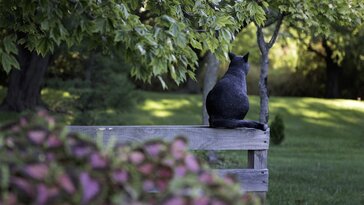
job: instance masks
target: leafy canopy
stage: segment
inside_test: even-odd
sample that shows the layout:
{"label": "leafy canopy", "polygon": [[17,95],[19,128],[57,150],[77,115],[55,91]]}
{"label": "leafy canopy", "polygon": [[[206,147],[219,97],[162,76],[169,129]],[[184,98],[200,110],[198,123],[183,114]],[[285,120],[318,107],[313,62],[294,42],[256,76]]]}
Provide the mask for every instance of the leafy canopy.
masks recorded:
{"label": "leafy canopy", "polygon": [[16,59],[17,52],[17,45],[21,45],[44,56],[51,53],[58,47],[62,45],[69,47],[81,44],[86,45],[90,48],[101,47],[106,51],[111,47],[117,47],[122,48],[125,58],[132,64],[131,73],[134,77],[147,81],[154,77],[159,77],[162,83],[162,74],[169,73],[177,83],[184,81],[188,75],[193,78],[197,60],[196,50],[206,51],[211,49],[220,59],[224,58],[236,33],[240,31],[243,25],[253,21],[258,25],[263,25],[273,12],[268,12],[272,8],[277,11],[286,13],[293,17],[292,21],[299,19],[298,24],[305,28],[315,28],[314,32],[323,33],[329,32],[324,23],[328,21],[334,22],[338,21],[348,24],[354,23],[363,19],[363,3],[356,1],[337,0],[334,4],[327,0],[320,1],[280,0],[257,1],[251,0],[186,0],[182,2],[177,0],[158,0],[152,1],[140,0],[19,0],[0,0],[0,64],[4,70],[8,72],[13,68],[20,68],[19,64]]}
{"label": "leafy canopy", "polygon": [[[137,78],[149,80],[154,76],[159,77],[163,74],[170,73],[173,79],[178,83],[185,79],[187,74],[192,78],[197,58],[194,49],[203,50],[210,49],[222,58],[229,49],[230,43],[234,37],[234,33],[238,31],[250,15],[247,8],[255,2],[238,2],[233,1],[223,4],[215,0],[210,1],[202,0],[187,0],[182,2],[175,0],[144,1],[130,0],[99,0],[95,1],[85,0],[0,0],[0,36],[2,40],[0,44],[0,58],[3,69],[8,72],[13,68],[20,68],[15,57],[17,53],[17,44],[23,45],[28,49],[44,56],[51,53],[58,47],[64,44],[69,47],[79,44],[87,44],[90,48],[101,47],[106,50],[113,46],[121,47],[127,60],[132,64],[131,74]],[[253,15],[260,19],[264,19],[264,13]]]}

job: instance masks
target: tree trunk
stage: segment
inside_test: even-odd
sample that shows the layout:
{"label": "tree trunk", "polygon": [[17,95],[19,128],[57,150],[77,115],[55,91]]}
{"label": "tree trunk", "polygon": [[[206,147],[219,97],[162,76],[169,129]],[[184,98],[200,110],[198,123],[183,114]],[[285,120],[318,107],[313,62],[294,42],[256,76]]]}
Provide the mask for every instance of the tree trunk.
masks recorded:
{"label": "tree trunk", "polygon": [[48,67],[50,60],[50,56],[48,55],[44,57],[40,56],[35,51],[31,52],[27,49],[22,46],[18,46],[18,59],[20,66],[20,70],[14,69],[10,72],[9,79],[8,89],[7,94],[5,98],[0,107],[1,110],[13,111],[20,112],[29,109],[34,109],[37,107],[41,106],[41,99],[40,95],[41,89],[43,82],[44,75]]}
{"label": "tree trunk", "polygon": [[206,108],[206,99],[209,92],[214,86],[216,84],[218,75],[219,67],[219,62],[215,55],[209,51],[204,56],[203,66],[205,70],[204,84],[203,89],[203,122],[204,126],[209,124],[208,118],[209,118]]}
{"label": "tree trunk", "polygon": [[275,18],[274,22],[276,22],[276,24],[272,35],[271,38],[268,43],[265,40],[262,27],[257,25],[257,43],[260,50],[261,56],[261,68],[259,84],[260,96],[260,111],[259,120],[261,123],[268,124],[269,118],[269,100],[267,83],[268,81],[269,56],[269,51],[272,47],[277,39],[282,22],[285,15],[281,13]]}
{"label": "tree trunk", "polygon": [[267,84],[268,80],[268,72],[269,62],[268,53],[262,53],[261,58],[262,56],[261,63],[261,68],[259,84],[260,100],[260,113],[259,120],[262,124],[263,123],[267,124],[269,120],[269,100]]}
{"label": "tree trunk", "polygon": [[88,59],[85,62],[85,81],[89,83],[93,82],[92,81],[92,74],[94,70],[96,58],[96,56],[92,51],[89,55]]}
{"label": "tree trunk", "polygon": [[323,38],[322,42],[322,46],[324,47],[326,54],[325,58],[326,68],[326,72],[325,97],[328,98],[336,98],[340,97],[340,82],[339,82],[342,71],[341,67],[339,66],[337,62],[335,62],[332,55],[333,55],[333,51],[331,47],[327,44],[327,40]]}
{"label": "tree trunk", "polygon": [[[259,122],[266,124],[268,123],[269,119],[269,100],[267,84],[268,79],[269,57],[269,49],[270,49],[268,45],[265,41],[262,29],[261,27],[257,27],[257,42],[260,49],[261,57],[261,64],[260,69],[261,67],[259,83],[260,103],[260,107]],[[273,36],[272,38],[277,38]]]}
{"label": "tree trunk", "polygon": [[339,98],[340,96],[340,90],[339,77],[341,73],[341,67],[335,63],[331,58],[325,62],[327,67],[326,70],[326,98]]}

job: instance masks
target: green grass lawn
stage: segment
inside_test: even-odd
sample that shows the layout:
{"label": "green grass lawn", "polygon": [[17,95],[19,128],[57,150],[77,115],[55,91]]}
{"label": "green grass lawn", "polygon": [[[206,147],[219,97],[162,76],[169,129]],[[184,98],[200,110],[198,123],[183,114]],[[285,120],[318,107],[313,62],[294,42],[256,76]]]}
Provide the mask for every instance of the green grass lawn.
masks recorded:
{"label": "green grass lawn", "polygon": [[[291,204],[364,204],[364,102],[349,100],[332,100],[308,98],[271,97],[270,112],[272,120],[277,113],[281,114],[284,120],[286,129],[286,139],[280,147],[272,145],[269,152],[270,183],[268,197],[269,202],[274,205]],[[201,120],[201,96],[196,95],[144,93],[145,101],[139,105],[135,113],[130,112],[124,116],[130,124],[199,124]],[[221,162],[214,167],[245,167],[240,161],[244,153],[240,152],[220,152]],[[254,96],[250,98],[251,108],[248,119],[258,119],[259,106],[259,98]]]}
{"label": "green grass lawn", "polygon": [[[270,102],[270,110],[271,120],[278,112],[284,119],[286,130],[286,139],[280,146],[271,145],[269,152],[269,160],[270,177],[268,199],[270,204],[275,205],[291,204],[295,205],[328,204],[346,204],[355,205],[364,204],[364,102],[349,100],[332,100],[308,98],[271,97]],[[108,109],[95,111],[92,115],[101,119],[107,119],[104,124],[128,124],[132,125],[171,124],[177,124],[184,125],[201,123],[201,95],[140,92],[144,99],[133,107],[129,108],[124,111]],[[76,118],[72,102],[73,96],[61,91],[45,90],[43,94],[44,100],[54,109],[63,109],[60,117],[69,124]],[[241,167],[246,166],[238,161],[245,156],[240,152],[219,152],[220,162],[214,167]],[[259,98],[252,95],[250,99],[251,109],[248,115],[248,119],[258,119],[258,110]],[[0,123],[18,116],[13,113],[0,113]],[[0,100],[3,92],[0,88]]]}

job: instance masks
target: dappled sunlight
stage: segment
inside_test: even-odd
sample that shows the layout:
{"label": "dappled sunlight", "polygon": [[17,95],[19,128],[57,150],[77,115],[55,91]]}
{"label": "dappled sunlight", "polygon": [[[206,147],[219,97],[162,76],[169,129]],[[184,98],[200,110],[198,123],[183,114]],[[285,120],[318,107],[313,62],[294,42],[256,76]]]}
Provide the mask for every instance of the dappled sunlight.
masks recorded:
{"label": "dappled sunlight", "polygon": [[336,100],[334,101],[330,103],[328,103],[334,107],[342,109],[353,110],[364,113],[364,103],[363,101],[351,100]]}
{"label": "dappled sunlight", "polygon": [[191,102],[187,100],[173,99],[163,99],[158,101],[146,100],[144,104],[143,106],[142,104],[142,109],[145,110],[157,110],[174,109],[178,109],[185,106],[190,106],[191,104]]}
{"label": "dappled sunlight", "polygon": [[62,94],[63,97],[66,98],[70,98],[71,96],[72,95],[68,92],[64,91]]}
{"label": "dappled sunlight", "polygon": [[[276,114],[280,113],[283,117],[286,125],[287,132],[304,137],[305,135],[315,138],[314,136],[328,137],[332,139],[335,135],[338,141],[341,137],[346,137],[349,135],[357,137],[361,137],[364,131],[362,127],[362,117],[364,113],[364,103],[359,101],[352,100],[332,99],[309,98],[289,97],[272,97],[270,104],[270,115],[272,120]],[[304,130],[304,133],[297,133],[297,130]]]}
{"label": "dappled sunlight", "polygon": [[334,127],[338,128],[336,127],[340,127],[342,126],[338,125],[339,124],[332,121],[326,120],[320,120],[312,118],[310,118],[306,117],[305,119],[304,117],[304,121],[308,123],[317,125],[318,126],[326,127],[330,128]]}
{"label": "dappled sunlight", "polygon": [[318,119],[329,119],[333,117],[328,113],[322,112],[318,111],[320,112],[309,110],[305,110],[302,114],[302,116],[309,118]]}
{"label": "dappled sunlight", "polygon": [[114,109],[108,108],[106,111],[107,114],[115,114],[116,113]]}
{"label": "dappled sunlight", "polygon": [[319,103],[324,105],[332,109],[351,110],[359,111],[364,113],[364,102],[355,100],[341,99],[329,99],[309,98],[302,98],[304,103],[307,105],[309,105],[313,103]]}
{"label": "dappled sunlight", "polygon": [[193,106],[191,100],[185,99],[168,99],[152,100],[148,99],[141,105],[140,106],[141,110],[147,111],[152,115],[155,117],[161,118],[165,118],[170,117],[177,113],[182,109]]}
{"label": "dappled sunlight", "polygon": [[186,94],[147,92],[139,91],[140,95],[144,96],[144,100],[139,102],[130,112],[124,112],[122,115],[123,120],[126,124],[135,125],[192,125],[201,124],[202,120],[201,117],[202,99],[202,95],[194,95]]}
{"label": "dappled sunlight", "polygon": [[50,97],[59,96],[65,98],[74,98],[74,96],[72,96],[70,92],[62,90],[58,90],[54,89],[44,88],[43,90],[42,88],[41,95],[50,95]]}
{"label": "dappled sunlight", "polygon": [[152,114],[153,115],[157,117],[169,117],[173,115],[171,112],[163,110],[155,110],[157,111],[153,111]]}

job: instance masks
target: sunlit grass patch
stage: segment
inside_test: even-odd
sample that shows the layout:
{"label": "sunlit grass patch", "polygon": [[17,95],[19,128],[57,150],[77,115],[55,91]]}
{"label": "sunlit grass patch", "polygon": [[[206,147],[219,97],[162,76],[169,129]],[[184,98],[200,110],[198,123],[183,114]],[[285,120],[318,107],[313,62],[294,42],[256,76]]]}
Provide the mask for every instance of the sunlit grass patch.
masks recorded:
{"label": "sunlit grass patch", "polygon": [[128,124],[143,125],[153,125],[162,124],[169,125],[178,124],[183,125],[202,124],[201,115],[202,103],[200,95],[177,94],[169,93],[160,93],[144,92],[140,91],[140,95],[144,96],[145,100],[141,101],[136,107],[128,112],[123,113],[123,117]]}
{"label": "sunlit grass patch", "polygon": [[142,109],[145,110],[174,110],[179,109],[185,106],[191,106],[191,102],[189,100],[185,99],[181,100],[171,99],[165,99],[155,100],[147,99],[142,106]]}

